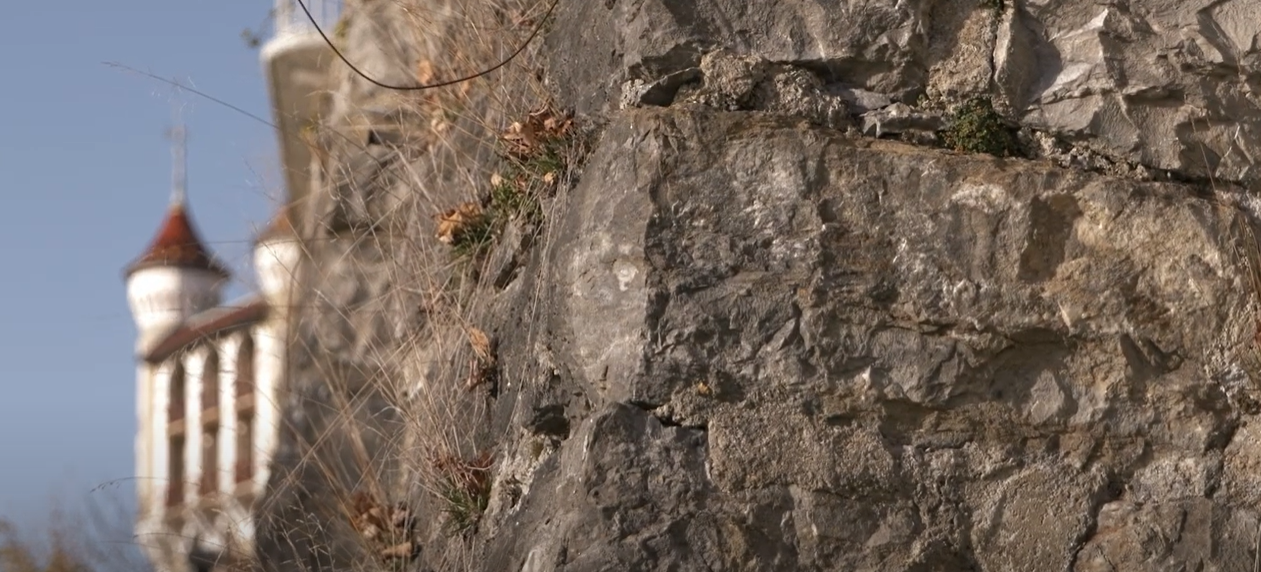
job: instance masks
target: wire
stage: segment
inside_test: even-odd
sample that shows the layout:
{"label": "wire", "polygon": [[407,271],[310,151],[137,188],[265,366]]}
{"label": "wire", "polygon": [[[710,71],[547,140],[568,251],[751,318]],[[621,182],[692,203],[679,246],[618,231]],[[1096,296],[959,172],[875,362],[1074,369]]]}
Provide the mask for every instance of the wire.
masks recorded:
{"label": "wire", "polygon": [[[101,63],[105,65],[138,74],[162,82],[179,90],[187,91],[232,110],[271,128],[277,132],[281,131],[280,127],[269,121],[240,107],[174,80],[166,78],[119,63],[106,61]],[[367,151],[366,147],[351,139],[340,131],[334,129],[328,131],[348,142],[352,146],[362,151]]]}
{"label": "wire", "polygon": [[491,67],[471,75],[455,79],[435,83],[409,86],[398,86],[386,84],[367,75],[347,59],[324,32],[308,8],[304,0],[296,0],[312,25],[336,55],[356,74],[365,80],[381,88],[398,91],[418,91],[448,86],[472,80],[489,74],[505,66],[519,55],[535,39],[542,29],[544,23],[549,19],[559,0],[552,0],[550,5],[529,36],[514,52],[501,62]]}
{"label": "wire", "polygon": [[256,121],[279,131],[279,127],[269,121],[239,107],[210,95],[175,81],[116,62],[108,62],[101,62],[108,66],[118,68],[145,76],[197,95],[242,114]]}

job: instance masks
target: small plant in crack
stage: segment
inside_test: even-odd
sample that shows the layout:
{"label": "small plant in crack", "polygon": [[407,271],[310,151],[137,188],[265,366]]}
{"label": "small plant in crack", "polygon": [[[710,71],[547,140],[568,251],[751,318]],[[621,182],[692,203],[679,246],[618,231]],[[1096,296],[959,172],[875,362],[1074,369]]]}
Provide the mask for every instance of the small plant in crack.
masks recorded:
{"label": "small plant in crack", "polygon": [[437,236],[440,241],[451,246],[458,257],[476,257],[487,251],[492,243],[495,230],[493,218],[478,203],[466,202],[439,215]]}
{"label": "small plant in crack", "polygon": [[488,504],[491,491],[490,470],[493,458],[490,452],[485,452],[470,461],[449,455],[441,455],[432,462],[440,477],[438,483],[438,494],[444,503],[443,511],[447,518],[446,525],[448,532],[453,535],[460,535],[471,531],[479,521]]}
{"label": "small plant in crack", "polygon": [[529,114],[525,122],[514,122],[501,137],[505,149],[501,154],[505,161],[505,169],[491,177],[491,208],[498,210],[508,219],[521,217],[528,224],[539,224],[542,218],[540,200],[550,195],[569,168],[574,152],[573,122],[570,116],[546,107]]}
{"label": "small plant in crack", "polygon": [[1002,119],[994,109],[990,100],[986,98],[975,98],[958,107],[953,114],[948,126],[942,134],[942,141],[945,146],[956,151],[972,153],[987,153],[999,157],[1016,156],[1020,154],[1016,137],[1011,128],[1004,123]]}
{"label": "small plant in crack", "polygon": [[980,6],[993,10],[997,12],[1001,12],[1005,10],[1005,0],[980,0]]}
{"label": "small plant in crack", "polygon": [[537,194],[532,186],[529,173],[515,167],[510,166],[504,174],[496,173],[491,177],[491,189],[489,198],[490,208],[502,218],[501,222],[505,224],[513,218],[519,218],[528,223],[534,224],[541,222],[542,212]]}
{"label": "small plant in crack", "polygon": [[488,253],[495,240],[512,220],[517,220],[528,228],[537,227],[543,220],[542,199],[550,195],[569,170],[576,150],[572,119],[566,114],[561,114],[548,106],[529,114],[525,122],[514,122],[501,136],[503,167],[491,176],[489,193],[479,202],[465,203],[439,216],[438,239],[452,246],[458,258],[476,259]]}

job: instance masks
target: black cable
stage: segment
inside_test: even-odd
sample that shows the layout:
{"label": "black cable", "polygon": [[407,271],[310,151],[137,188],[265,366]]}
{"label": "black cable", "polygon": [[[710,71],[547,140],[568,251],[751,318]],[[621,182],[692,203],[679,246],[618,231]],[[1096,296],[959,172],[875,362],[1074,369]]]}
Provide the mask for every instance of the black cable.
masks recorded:
{"label": "black cable", "polygon": [[383,83],[367,75],[350,62],[334,44],[319,25],[303,0],[296,0],[312,25],[332,50],[352,71],[365,80],[379,87],[391,90],[402,91],[416,91],[448,86],[472,80],[489,74],[506,65],[518,56],[537,36],[559,2],[559,0],[552,0],[551,4],[530,35],[515,51],[504,60],[494,66],[471,75],[456,79],[429,84],[410,86],[396,86]]}

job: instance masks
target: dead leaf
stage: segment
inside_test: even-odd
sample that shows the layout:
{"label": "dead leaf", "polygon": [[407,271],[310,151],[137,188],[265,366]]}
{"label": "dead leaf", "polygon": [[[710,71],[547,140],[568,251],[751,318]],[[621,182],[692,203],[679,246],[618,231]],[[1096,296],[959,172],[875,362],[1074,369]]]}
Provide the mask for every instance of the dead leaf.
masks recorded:
{"label": "dead leaf", "polygon": [[438,135],[442,135],[448,132],[451,126],[450,122],[445,119],[441,113],[433,115],[430,122],[430,127],[433,132]]}
{"label": "dead leaf", "polygon": [[399,504],[393,508],[391,518],[391,523],[395,529],[403,529],[408,528],[411,523],[412,519],[410,512],[406,506]]}
{"label": "dead leaf", "polygon": [[462,234],[481,221],[484,214],[480,205],[475,202],[465,202],[453,209],[446,211],[438,216],[438,228],[436,236],[441,243],[448,244],[454,244]]}
{"label": "dead leaf", "polygon": [[414,538],[401,542],[397,541],[412,537],[415,521],[406,505],[399,503],[388,508],[383,505],[373,496],[359,491],[353,498],[350,520],[353,527],[363,538],[373,544],[383,558],[413,558],[418,552]]}
{"label": "dead leaf", "polygon": [[480,360],[487,363],[493,363],[495,360],[492,350],[492,343],[488,335],[482,330],[476,327],[470,326],[468,329],[469,343]]}
{"label": "dead leaf", "polygon": [[536,134],[536,130],[529,120],[525,123],[519,122],[514,122],[509,129],[500,137],[508,143],[512,153],[520,155],[528,155],[536,148],[539,142]]}
{"label": "dead leaf", "polygon": [[567,113],[561,114],[549,106],[545,106],[530,112],[524,122],[514,122],[509,127],[500,137],[508,144],[510,153],[520,157],[526,157],[535,154],[545,142],[558,138],[566,136],[572,127],[572,121],[571,114]]}
{"label": "dead leaf", "polygon": [[435,73],[433,65],[431,61],[427,59],[421,59],[417,65],[417,80],[419,84],[426,85],[432,82],[435,77]]}
{"label": "dead leaf", "polygon": [[414,554],[414,546],[412,541],[407,541],[396,545],[384,548],[379,552],[382,558],[388,559],[411,558]]}

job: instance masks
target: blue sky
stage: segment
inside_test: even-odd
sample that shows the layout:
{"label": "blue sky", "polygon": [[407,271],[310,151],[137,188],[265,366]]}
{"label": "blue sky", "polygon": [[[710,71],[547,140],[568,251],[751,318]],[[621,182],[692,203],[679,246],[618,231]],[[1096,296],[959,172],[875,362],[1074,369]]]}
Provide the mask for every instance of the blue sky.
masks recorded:
{"label": "blue sky", "polygon": [[[180,106],[189,132],[189,198],[195,223],[216,253],[238,273],[228,296],[241,295],[252,281],[248,257],[250,236],[267,220],[279,192],[273,131],[242,115],[142,76],[104,66],[103,61],[114,61],[187,83],[267,119],[270,115],[256,51],[245,46],[240,31],[261,26],[270,4],[261,0],[6,1],[6,30],[0,37],[6,72],[0,97],[0,254],[5,266],[0,289],[0,445],[0,516],[35,525],[52,506],[70,508],[98,485],[132,476],[135,374],[132,352],[135,332],[126,303],[121,268],[147,245],[164,213],[170,192],[170,147],[163,134],[171,124],[173,103]],[[132,483],[127,481],[102,493],[132,498]]]}

